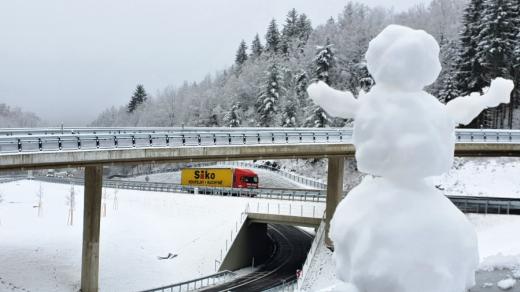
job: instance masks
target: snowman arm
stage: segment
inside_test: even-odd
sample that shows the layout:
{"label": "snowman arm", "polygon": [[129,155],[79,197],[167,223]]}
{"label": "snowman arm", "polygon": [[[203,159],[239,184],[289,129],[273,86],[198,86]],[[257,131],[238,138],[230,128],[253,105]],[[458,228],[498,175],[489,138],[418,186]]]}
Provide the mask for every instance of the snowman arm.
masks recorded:
{"label": "snowman arm", "polygon": [[510,80],[501,78],[497,78],[492,81],[489,89],[482,95],[476,92],[472,93],[468,96],[457,97],[446,104],[447,110],[450,115],[456,123],[466,125],[468,124],[485,109],[498,106],[501,103],[509,103],[511,91],[514,89],[514,83]]}
{"label": "snowman arm", "polygon": [[311,99],[331,116],[345,118],[354,118],[360,103],[353,95],[353,94],[347,91],[340,91],[330,87],[325,83],[321,81],[311,84],[307,89],[307,93]]}

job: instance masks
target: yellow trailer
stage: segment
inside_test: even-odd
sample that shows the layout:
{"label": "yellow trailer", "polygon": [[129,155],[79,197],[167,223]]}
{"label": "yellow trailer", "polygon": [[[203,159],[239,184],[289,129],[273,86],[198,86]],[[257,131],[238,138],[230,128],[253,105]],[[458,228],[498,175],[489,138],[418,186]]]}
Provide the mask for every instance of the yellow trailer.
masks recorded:
{"label": "yellow trailer", "polygon": [[196,186],[219,187],[225,187],[229,188],[233,187],[233,176],[234,172],[232,168],[186,168],[181,170],[181,184],[185,186]]}

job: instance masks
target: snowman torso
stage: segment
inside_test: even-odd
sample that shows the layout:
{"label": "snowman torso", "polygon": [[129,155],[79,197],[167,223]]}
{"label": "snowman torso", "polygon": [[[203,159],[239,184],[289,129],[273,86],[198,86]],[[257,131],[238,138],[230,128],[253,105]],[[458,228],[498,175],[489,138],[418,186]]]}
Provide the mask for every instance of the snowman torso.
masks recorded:
{"label": "snowman torso", "polygon": [[360,106],[355,118],[354,127],[353,142],[356,148],[356,158],[359,170],[365,173],[402,180],[403,179],[414,179],[441,174],[449,170],[453,162],[454,140],[454,124],[443,105],[434,97],[424,91],[414,92],[405,92],[386,89],[376,85],[369,93],[360,98]]}

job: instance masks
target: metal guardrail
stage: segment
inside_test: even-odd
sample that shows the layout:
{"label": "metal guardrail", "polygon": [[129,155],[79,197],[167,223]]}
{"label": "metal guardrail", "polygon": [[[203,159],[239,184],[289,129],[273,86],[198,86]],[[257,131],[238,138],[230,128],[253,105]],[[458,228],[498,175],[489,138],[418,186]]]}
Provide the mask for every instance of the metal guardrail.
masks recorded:
{"label": "metal guardrail", "polygon": [[462,212],[467,213],[494,214],[516,215],[520,215],[520,199],[511,198],[495,197],[487,197],[465,196],[447,196]]}
{"label": "metal guardrail", "polygon": [[[315,202],[326,202],[326,190],[308,189],[249,189],[217,188],[198,188],[198,193],[201,194],[221,196],[226,195],[233,194],[241,196],[249,196],[259,198],[292,201]],[[447,196],[462,212],[469,213],[492,214],[499,214],[520,215],[520,198],[461,196]],[[103,180],[103,187],[146,191],[169,192],[194,193],[195,187],[185,186],[177,184],[165,183],[140,182],[113,180]],[[69,178],[43,177],[37,176],[33,179],[50,182],[83,185],[83,179],[77,178]]]}
{"label": "metal guardrail", "polygon": [[203,277],[198,278],[187,281],[165,286],[160,287],[147,290],[139,291],[142,292],[178,292],[193,291],[226,282],[231,278],[235,276],[235,273],[226,270],[210,275]]}
{"label": "metal guardrail", "polygon": [[[349,128],[210,128],[81,128],[75,129],[0,129],[0,153],[34,152],[45,151],[59,151],[131,148],[196,146],[227,145],[293,144],[312,143],[346,143],[351,142],[353,130]],[[520,143],[520,130],[501,130],[457,129],[455,133],[457,142],[470,143]]]}
{"label": "metal guardrail", "polygon": [[1,177],[0,178],[0,184],[5,183],[27,179],[28,179],[27,175],[13,175],[15,176]]}
{"label": "metal guardrail", "polygon": [[216,128],[206,132],[202,129],[162,132],[155,131],[145,132],[112,133],[80,134],[48,134],[12,135],[0,136],[0,153],[34,152],[45,151],[58,151],[108,149],[121,149],[156,147],[208,146],[215,145],[242,145],[275,144],[295,144],[308,143],[349,142],[352,134],[352,129],[335,129],[331,128],[323,129],[275,129],[263,128],[252,130],[246,129],[235,130]]}
{"label": "metal guardrail", "polygon": [[[271,188],[253,189],[235,188],[202,187],[184,186],[179,184],[169,183],[145,182],[133,181],[111,180],[103,179],[103,187],[112,188],[146,191],[164,192],[195,193],[207,195],[224,196],[229,195],[267,199],[294,201],[313,202],[325,202],[326,198],[326,191],[317,189],[293,189]],[[36,176],[34,179],[53,183],[84,185],[84,178],[68,178]]]}
{"label": "metal guardrail", "polygon": [[326,207],[325,204],[315,204],[309,205],[289,203],[271,202],[267,201],[262,202],[258,201],[256,204],[252,204],[248,205],[248,209],[247,213],[267,214],[274,215],[294,216],[314,218],[323,218]]}
{"label": "metal guardrail", "polygon": [[230,127],[62,127],[52,127],[48,128],[0,128],[0,137],[5,136],[18,136],[31,135],[35,136],[42,135],[59,135],[70,134],[74,135],[93,134],[121,134],[144,133],[167,133],[190,132],[239,132],[276,131],[293,132],[325,129],[323,128],[318,129],[314,128],[295,128],[273,127],[238,127],[234,128]]}

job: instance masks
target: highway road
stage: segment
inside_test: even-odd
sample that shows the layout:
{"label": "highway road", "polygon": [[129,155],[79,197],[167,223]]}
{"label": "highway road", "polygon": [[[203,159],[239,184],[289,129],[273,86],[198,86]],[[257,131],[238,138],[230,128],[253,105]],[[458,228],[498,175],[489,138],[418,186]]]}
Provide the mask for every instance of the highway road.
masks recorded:
{"label": "highway road", "polygon": [[202,290],[201,291],[209,292],[226,291],[248,292],[263,291],[291,281],[296,279],[296,270],[301,268],[305,261],[308,252],[313,240],[313,236],[296,227],[283,225],[268,225],[268,234],[273,241],[274,250],[270,258],[255,272],[236,279],[230,282],[217,286]]}

